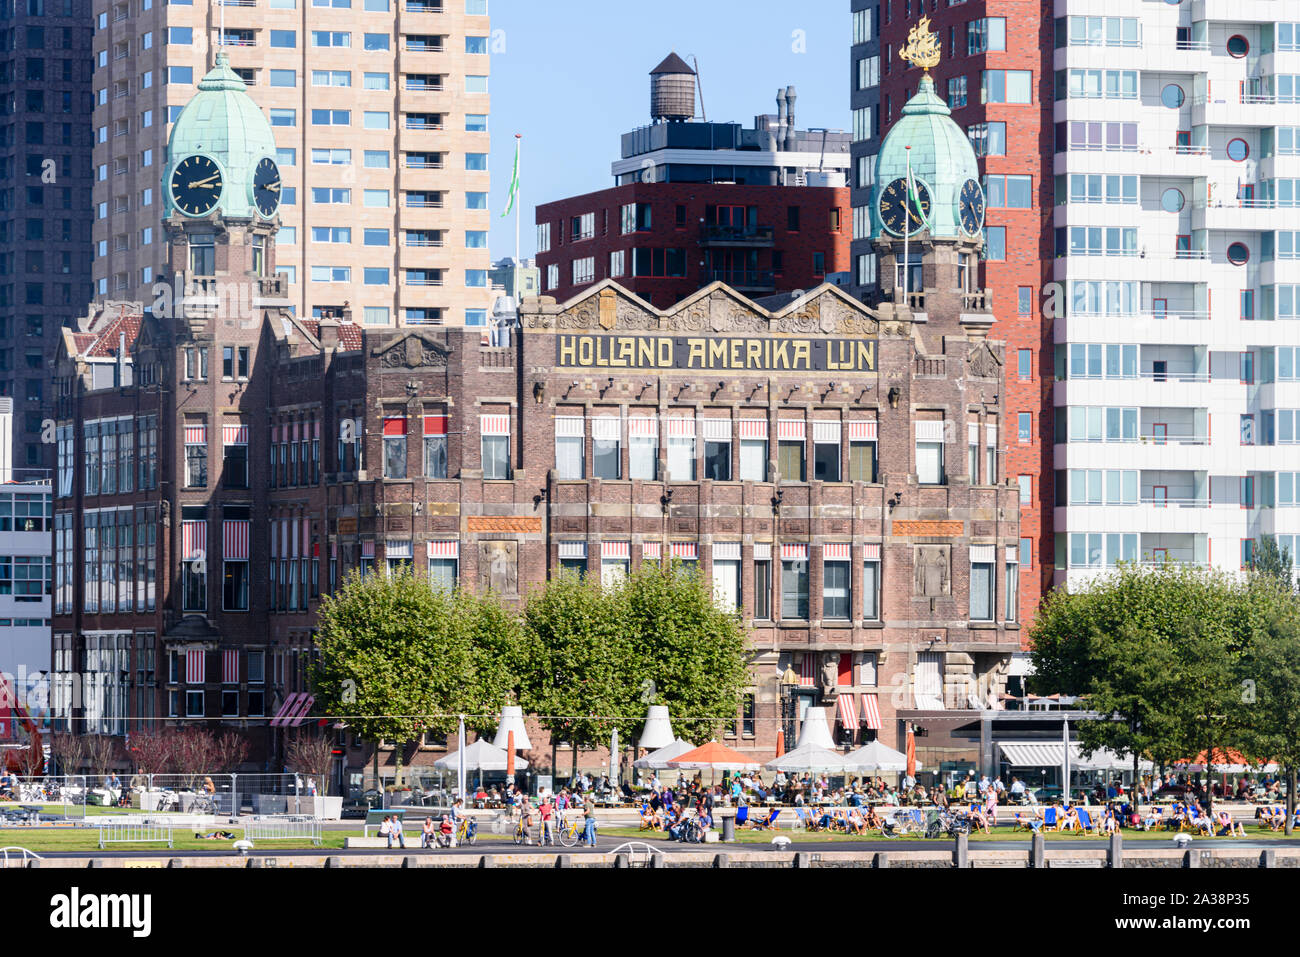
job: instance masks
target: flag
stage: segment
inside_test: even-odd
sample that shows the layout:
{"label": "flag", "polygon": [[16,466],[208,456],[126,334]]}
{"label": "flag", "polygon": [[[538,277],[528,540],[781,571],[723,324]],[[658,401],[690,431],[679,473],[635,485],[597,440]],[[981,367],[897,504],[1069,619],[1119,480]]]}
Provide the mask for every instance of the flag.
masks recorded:
{"label": "flag", "polygon": [[502,214],[502,218],[510,214],[514,207],[518,196],[520,185],[520,137],[516,135],[516,152],[506,207]]}
{"label": "flag", "polygon": [[[928,221],[924,212],[914,176],[913,176],[909,161],[907,182],[909,213],[913,210],[922,227],[928,227]],[[909,217],[908,232],[911,233]]]}

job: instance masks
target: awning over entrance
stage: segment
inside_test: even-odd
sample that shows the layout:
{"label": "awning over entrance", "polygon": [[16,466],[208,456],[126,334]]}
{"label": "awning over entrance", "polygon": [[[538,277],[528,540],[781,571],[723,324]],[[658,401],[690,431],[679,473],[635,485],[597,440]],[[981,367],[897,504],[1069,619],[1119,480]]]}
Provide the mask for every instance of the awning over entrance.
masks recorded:
{"label": "awning over entrance", "polygon": [[[1038,768],[1059,767],[1063,764],[1062,742],[1023,741],[1019,742],[996,742],[1008,766],[1022,768]],[[1071,743],[1070,748],[1070,765],[1073,770],[1132,770],[1132,758],[1120,756],[1106,749],[1098,750],[1089,759],[1083,756],[1078,745]],[[1151,761],[1140,761],[1139,769],[1149,770],[1154,767]]]}

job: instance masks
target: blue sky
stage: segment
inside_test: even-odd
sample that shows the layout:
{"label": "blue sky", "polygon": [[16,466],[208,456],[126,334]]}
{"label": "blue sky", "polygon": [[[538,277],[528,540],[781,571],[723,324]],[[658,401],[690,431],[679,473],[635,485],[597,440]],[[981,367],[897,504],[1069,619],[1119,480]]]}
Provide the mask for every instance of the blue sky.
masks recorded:
{"label": "blue sky", "polygon": [[491,66],[492,194],[493,224],[490,240],[493,260],[514,255],[514,215],[502,220],[517,133],[523,135],[521,251],[525,257],[535,254],[534,210],[538,204],[613,186],[609,164],[618,156],[619,134],[649,122],[649,73],[670,51],[699,60],[705,106],[709,120],[751,123],[754,114],[774,113],[777,87],[797,86],[797,126],[849,129],[849,53],[852,21],[847,0],[656,0],[648,3],[623,3],[618,0],[494,0],[491,6],[494,52]]}

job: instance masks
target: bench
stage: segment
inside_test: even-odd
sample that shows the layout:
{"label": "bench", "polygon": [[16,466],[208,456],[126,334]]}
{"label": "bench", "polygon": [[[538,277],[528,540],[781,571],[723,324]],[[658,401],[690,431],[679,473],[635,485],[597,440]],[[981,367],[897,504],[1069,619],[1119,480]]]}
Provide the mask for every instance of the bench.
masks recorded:
{"label": "bench", "polygon": [[384,809],[370,809],[366,815],[363,831],[363,836],[368,837],[371,826],[376,828],[383,822],[384,818],[391,816],[400,820],[405,828],[406,809]]}

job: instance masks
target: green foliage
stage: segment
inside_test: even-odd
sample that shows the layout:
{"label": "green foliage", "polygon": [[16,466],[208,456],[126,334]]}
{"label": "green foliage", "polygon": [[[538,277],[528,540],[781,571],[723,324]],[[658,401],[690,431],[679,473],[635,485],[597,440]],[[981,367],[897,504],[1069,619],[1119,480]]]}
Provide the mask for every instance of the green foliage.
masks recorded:
{"label": "green foliage", "polygon": [[1056,592],[1043,603],[1031,632],[1036,673],[1030,686],[1039,691],[1058,691],[1084,697],[1089,708],[1116,720],[1081,721],[1078,734],[1086,752],[1105,747],[1122,754],[1141,754],[1167,765],[1216,748],[1231,748],[1263,757],[1266,741],[1254,731],[1260,713],[1243,699],[1242,669],[1294,614],[1294,599],[1270,577],[1257,575],[1243,581],[1234,575],[1173,564],[1152,569],[1123,566],[1078,593]]}
{"label": "green foliage", "polygon": [[[738,615],[720,609],[704,576],[682,570],[681,565],[666,569],[645,566],[613,596],[622,604],[632,652],[628,662],[636,667],[632,680],[647,692],[653,682],[654,702],[668,705],[679,734],[693,740],[705,740],[717,733],[718,722],[707,717],[734,715],[749,677],[746,665],[746,633]],[[639,719],[645,717],[644,693],[635,696]],[[689,716],[706,716],[696,720],[682,720]]]}
{"label": "green foliage", "polygon": [[1287,591],[1294,591],[1294,575],[1292,567],[1292,557],[1288,548],[1279,545],[1275,537],[1263,536],[1258,543],[1251,566],[1252,572],[1256,575],[1270,579]]}

